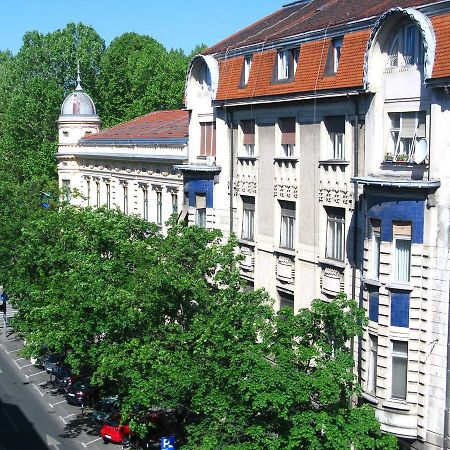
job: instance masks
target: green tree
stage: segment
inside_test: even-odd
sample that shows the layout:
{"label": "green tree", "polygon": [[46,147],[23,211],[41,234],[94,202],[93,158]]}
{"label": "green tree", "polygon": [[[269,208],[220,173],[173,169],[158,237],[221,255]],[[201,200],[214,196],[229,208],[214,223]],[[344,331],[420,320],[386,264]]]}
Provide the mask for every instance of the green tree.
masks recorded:
{"label": "green tree", "polygon": [[347,343],[363,332],[364,315],[355,302],[340,294],[333,302],[314,301],[311,308],[295,314],[285,309],[275,314],[270,299],[263,290],[245,292],[235,251],[236,241],[232,238],[224,244],[219,232],[171,223],[166,236],[160,236],[156,227],[138,218],[126,216],[117,211],[63,208],[39,217],[23,230],[17,252],[11,291],[19,311],[16,326],[26,335],[30,352],[45,343],[57,350],[70,349],[69,362],[77,368],[87,365],[92,369],[94,382],[102,386],[112,386],[122,399],[122,413],[141,434],[149,426],[148,413],[155,407],[171,408],[182,407],[197,414],[196,422],[188,426],[186,448],[222,449],[349,449],[395,449],[393,438],[382,435],[372,409],[365,407],[351,408],[349,400],[359,394],[353,371],[354,362]]}

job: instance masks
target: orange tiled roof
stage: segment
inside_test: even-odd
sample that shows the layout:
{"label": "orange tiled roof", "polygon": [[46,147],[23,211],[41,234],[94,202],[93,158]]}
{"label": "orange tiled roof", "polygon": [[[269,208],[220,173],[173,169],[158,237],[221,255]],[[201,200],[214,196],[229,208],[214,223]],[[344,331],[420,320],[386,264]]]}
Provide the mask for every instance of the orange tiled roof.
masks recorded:
{"label": "orange tiled roof", "polygon": [[450,42],[449,38],[450,32],[450,13],[433,17],[431,19],[435,33],[436,39],[436,46],[435,61],[433,69],[432,78],[438,78],[450,76]]}
{"label": "orange tiled roof", "polygon": [[108,129],[103,130],[95,134],[84,136],[83,141],[89,143],[89,142],[106,140],[123,141],[134,141],[176,139],[187,139],[188,135],[188,128],[189,112],[185,110],[166,110],[153,112],[125,123],[122,123]]}
{"label": "orange tiled roof", "polygon": [[219,77],[219,85],[216,100],[226,100],[285,94],[308,92],[333,89],[358,87],[363,85],[363,70],[364,58],[367,42],[370,35],[370,30],[364,30],[345,35],[337,74],[329,76],[324,75],[326,61],[331,40],[325,39],[305,43],[301,45],[297,71],[293,81],[273,83],[272,76],[276,55],[276,50],[263,51],[254,54],[248,85],[242,88],[240,83],[243,60],[243,56],[231,58],[219,61],[220,72]]}
{"label": "orange tiled roof", "polygon": [[330,30],[334,27],[362,19],[376,17],[393,7],[416,7],[440,2],[437,0],[314,0],[307,2],[299,3],[284,7],[270,15],[245,28],[207,49],[204,53],[213,54],[225,54],[231,50],[254,44],[270,43],[286,37],[299,35],[314,30]]}

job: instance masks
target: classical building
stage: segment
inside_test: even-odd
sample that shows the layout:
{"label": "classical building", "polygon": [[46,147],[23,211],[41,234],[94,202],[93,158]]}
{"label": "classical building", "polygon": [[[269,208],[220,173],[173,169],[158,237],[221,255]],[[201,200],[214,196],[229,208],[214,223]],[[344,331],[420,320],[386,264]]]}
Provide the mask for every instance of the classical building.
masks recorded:
{"label": "classical building", "polygon": [[331,299],[342,289],[368,311],[369,325],[364,337],[357,345],[358,372],[366,401],[373,405],[383,430],[396,434],[403,448],[426,449],[447,448],[450,398],[447,351],[449,344],[449,270],[450,180],[447,169],[450,162],[450,96],[450,48],[447,37],[450,30],[450,1],[398,0],[302,0],[290,4],[206,50],[191,61],[186,88],[186,107],[192,112],[189,127],[189,163],[178,167],[184,174],[185,190],[189,198],[190,222],[237,234],[243,259],[242,274],[252,287],[265,287],[276,300],[276,307],[306,308],[313,298]]}
{"label": "classical building", "polygon": [[71,200],[84,205],[117,207],[162,224],[171,212],[183,208],[189,223],[237,234],[242,255],[241,272],[251,287],[263,287],[276,299],[276,307],[307,308],[313,298],[331,299],[342,290],[366,308],[369,324],[363,339],[354,344],[364,401],[374,406],[383,430],[397,435],[402,448],[436,449],[449,448],[450,375],[449,291],[450,176],[445,168],[450,166],[450,44],[450,0],[301,0],[289,4],[194,57],[189,67],[185,92],[186,111],[161,111],[103,131],[91,100],[79,85],[62,106],[60,121],[59,175],[62,188],[76,188],[83,196]]}
{"label": "classical building", "polygon": [[175,169],[175,165],[187,162],[188,110],[157,111],[100,132],[100,120],[92,100],[83,90],[78,76],[77,88],[63,102],[58,122],[59,128],[59,147],[57,155],[60,186],[70,202],[82,206],[117,208],[127,214],[135,214],[157,224],[163,229],[171,214],[181,212],[183,203],[183,180],[182,173]]}

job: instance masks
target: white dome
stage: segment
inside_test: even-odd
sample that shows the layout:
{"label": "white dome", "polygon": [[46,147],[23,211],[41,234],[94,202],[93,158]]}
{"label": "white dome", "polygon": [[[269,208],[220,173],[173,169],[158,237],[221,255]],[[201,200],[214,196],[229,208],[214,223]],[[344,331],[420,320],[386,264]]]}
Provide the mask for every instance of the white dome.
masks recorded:
{"label": "white dome", "polygon": [[64,101],[61,108],[61,115],[96,115],[96,109],[94,104],[90,96],[81,89],[76,89],[73,93],[69,94]]}

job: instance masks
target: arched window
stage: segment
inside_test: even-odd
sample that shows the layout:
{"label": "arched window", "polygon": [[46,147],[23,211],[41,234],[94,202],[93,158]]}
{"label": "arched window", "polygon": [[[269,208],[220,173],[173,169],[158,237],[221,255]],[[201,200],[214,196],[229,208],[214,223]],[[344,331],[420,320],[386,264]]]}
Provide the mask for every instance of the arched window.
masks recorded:
{"label": "arched window", "polygon": [[406,23],[400,27],[394,36],[389,47],[387,64],[386,68],[401,68],[405,69],[412,66],[422,65],[424,56],[422,39],[417,26],[412,23]]}

